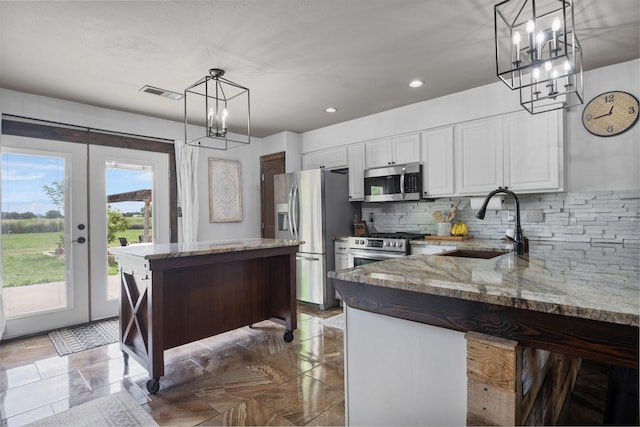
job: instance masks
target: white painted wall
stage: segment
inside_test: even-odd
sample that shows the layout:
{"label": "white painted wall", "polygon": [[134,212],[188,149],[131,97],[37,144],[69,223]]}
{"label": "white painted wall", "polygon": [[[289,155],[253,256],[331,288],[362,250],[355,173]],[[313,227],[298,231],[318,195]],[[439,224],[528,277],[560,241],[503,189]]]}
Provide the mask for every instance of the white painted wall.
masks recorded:
{"label": "white painted wall", "polygon": [[281,152],[285,152],[285,170],[287,173],[301,170],[301,134],[288,131],[286,131],[263,138],[261,146],[262,151],[262,155],[271,154]]}
{"label": "white painted wall", "polygon": [[[309,152],[386,137],[419,131],[432,128],[521,110],[517,91],[510,91],[501,81],[492,84],[350,121],[311,131],[302,134],[302,153]],[[593,136],[586,131],[581,122],[583,105],[570,109],[565,115],[565,156],[567,175],[565,191],[608,190],[632,190],[640,188],[640,124],[624,134],[615,137],[605,138]],[[640,98],[640,59],[617,64],[584,73],[585,94],[585,104],[596,95],[606,91],[619,90],[628,92]]]}
{"label": "white painted wall", "polygon": [[[565,117],[566,140],[565,138],[567,182],[566,190],[572,192],[600,190],[627,190],[640,189],[640,123],[636,124],[629,132],[613,137],[597,137],[586,131],[581,120],[583,106],[569,110]],[[626,91],[640,99],[640,59],[585,72],[585,105],[594,97],[604,92],[615,90]]]}

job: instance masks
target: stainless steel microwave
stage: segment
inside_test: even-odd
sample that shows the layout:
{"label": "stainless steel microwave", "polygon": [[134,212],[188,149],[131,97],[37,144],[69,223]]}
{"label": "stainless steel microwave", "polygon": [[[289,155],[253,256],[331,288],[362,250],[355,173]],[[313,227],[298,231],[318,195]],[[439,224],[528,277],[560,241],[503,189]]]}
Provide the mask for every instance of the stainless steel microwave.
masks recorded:
{"label": "stainless steel microwave", "polygon": [[365,194],[364,198],[365,202],[406,201],[419,200],[421,195],[422,178],[421,163],[406,164],[380,167],[367,169],[364,172],[364,184]]}

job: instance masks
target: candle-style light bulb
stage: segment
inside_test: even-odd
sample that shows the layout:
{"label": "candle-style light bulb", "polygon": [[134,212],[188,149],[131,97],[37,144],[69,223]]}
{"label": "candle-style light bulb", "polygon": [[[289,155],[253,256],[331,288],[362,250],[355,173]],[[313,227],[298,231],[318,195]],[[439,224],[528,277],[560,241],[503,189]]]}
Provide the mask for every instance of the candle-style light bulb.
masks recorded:
{"label": "candle-style light bulb", "polygon": [[533,20],[528,20],[526,24],[526,28],[528,39],[528,53],[530,53],[532,62],[534,60],[535,60],[534,34],[535,28],[535,24]]}
{"label": "candle-style light bulb", "polygon": [[572,85],[570,79],[570,73],[572,69],[570,62],[567,60],[565,60],[563,67],[564,71],[566,75],[565,82],[565,87],[568,87]]}
{"label": "candle-style light bulb", "polygon": [[526,25],[526,29],[527,33],[533,34],[532,33],[534,32],[535,28],[535,24],[533,20],[528,20]]}
{"label": "candle-style light bulb", "polygon": [[552,67],[551,61],[546,61],[544,64],[545,71],[548,73],[551,71]]}
{"label": "candle-style light bulb", "polygon": [[537,51],[538,59],[542,59],[542,45],[544,42],[545,37],[543,31],[539,31],[536,36],[537,47]]}
{"label": "candle-style light bulb", "polygon": [[554,53],[557,53],[558,49],[557,44],[557,39],[558,31],[560,30],[561,26],[561,22],[559,18],[557,17],[556,16],[552,22],[552,48]]}
{"label": "candle-style light bulb", "polygon": [[552,96],[557,94],[556,87],[557,82],[556,80],[558,76],[558,72],[557,70],[553,70],[551,74],[552,79],[549,84],[549,95]]}
{"label": "candle-style light bulb", "polygon": [[534,89],[534,94],[536,94],[536,96],[540,93],[538,89],[538,82],[540,78],[540,68],[534,68],[532,72],[532,76],[535,82]]}
{"label": "candle-style light bulb", "polygon": [[520,46],[521,38],[520,33],[517,31],[513,33],[512,39],[513,43],[515,46],[515,62],[520,62]]}
{"label": "candle-style light bulb", "polygon": [[208,126],[210,128],[214,127],[213,126],[213,120],[215,115],[213,106],[209,107],[207,118]]}
{"label": "candle-style light bulb", "polygon": [[221,119],[222,125],[222,130],[223,134],[226,134],[227,128],[228,111],[226,107],[226,105],[223,109],[222,114],[222,121]]}

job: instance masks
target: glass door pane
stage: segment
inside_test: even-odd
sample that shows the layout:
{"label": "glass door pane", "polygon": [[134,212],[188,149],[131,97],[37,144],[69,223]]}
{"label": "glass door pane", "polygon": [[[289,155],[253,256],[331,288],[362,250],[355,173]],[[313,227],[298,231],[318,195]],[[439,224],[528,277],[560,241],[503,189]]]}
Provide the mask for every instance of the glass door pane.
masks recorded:
{"label": "glass door pane", "polygon": [[[122,163],[106,161],[106,181],[107,200],[106,202],[108,247],[153,242],[152,213],[152,202],[153,170],[151,166]],[[108,255],[108,279],[107,300],[118,300],[120,294],[118,266],[113,256]]]}
{"label": "glass door pane", "polygon": [[89,151],[90,176],[91,254],[91,320],[117,316],[120,291],[120,278],[115,259],[108,254],[108,247],[149,243],[165,243],[169,241],[168,162],[168,154],[99,146],[90,146]]}
{"label": "glass door pane", "polygon": [[67,307],[67,262],[65,254],[65,158],[58,156],[44,156],[7,152],[3,152],[1,160],[2,164],[2,277],[6,313],[9,317],[23,315],[45,310]]}

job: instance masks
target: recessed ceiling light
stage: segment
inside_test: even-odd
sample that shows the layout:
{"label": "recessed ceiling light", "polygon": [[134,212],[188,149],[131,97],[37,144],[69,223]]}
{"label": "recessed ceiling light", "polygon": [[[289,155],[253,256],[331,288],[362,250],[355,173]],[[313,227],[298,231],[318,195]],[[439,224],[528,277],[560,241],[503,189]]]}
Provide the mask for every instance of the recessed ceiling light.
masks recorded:
{"label": "recessed ceiling light", "polygon": [[327,107],[325,110],[325,112],[329,113],[333,113],[337,112],[337,108],[333,107]]}
{"label": "recessed ceiling light", "polygon": [[140,90],[140,91],[155,95],[161,96],[167,98],[174,100],[180,100],[183,98],[184,94],[171,91],[163,89],[148,85],[144,85]]}
{"label": "recessed ceiling light", "polygon": [[420,80],[416,79],[417,80],[413,80],[407,85],[412,88],[418,88],[422,86],[423,86],[424,82]]}

